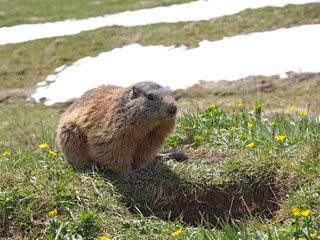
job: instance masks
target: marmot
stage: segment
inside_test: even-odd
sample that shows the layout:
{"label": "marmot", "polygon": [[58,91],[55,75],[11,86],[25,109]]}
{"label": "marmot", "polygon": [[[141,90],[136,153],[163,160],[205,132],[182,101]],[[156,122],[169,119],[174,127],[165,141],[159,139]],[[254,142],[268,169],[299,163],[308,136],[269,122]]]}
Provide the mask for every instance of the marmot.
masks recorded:
{"label": "marmot", "polygon": [[154,82],[141,82],[126,88],[109,85],[105,85],[92,89],[88,91],[73,103],[61,117],[58,127],[57,136],[58,143],[63,154],[68,162],[79,165],[90,165],[94,163],[100,164],[122,175],[130,180],[135,181],[139,179],[139,175],[147,170],[156,153],[163,144],[166,138],[173,130],[175,126],[177,109],[177,105],[172,91]]}

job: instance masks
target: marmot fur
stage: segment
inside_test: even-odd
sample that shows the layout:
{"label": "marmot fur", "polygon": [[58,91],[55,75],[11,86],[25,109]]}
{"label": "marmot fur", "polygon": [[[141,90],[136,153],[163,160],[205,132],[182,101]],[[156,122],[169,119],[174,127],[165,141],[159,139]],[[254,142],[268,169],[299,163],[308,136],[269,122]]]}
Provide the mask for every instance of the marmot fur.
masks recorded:
{"label": "marmot fur", "polygon": [[174,130],[176,119],[177,105],[173,97],[172,91],[153,82],[141,82],[126,88],[108,85],[104,85],[90,90],[84,93],[84,95],[77,99],[61,117],[58,128],[57,137],[58,143],[63,154],[68,162],[79,165],[89,165],[96,163],[103,165],[112,170],[134,181],[137,180],[137,176],[141,169],[146,169],[158,150],[163,144],[166,137]]}

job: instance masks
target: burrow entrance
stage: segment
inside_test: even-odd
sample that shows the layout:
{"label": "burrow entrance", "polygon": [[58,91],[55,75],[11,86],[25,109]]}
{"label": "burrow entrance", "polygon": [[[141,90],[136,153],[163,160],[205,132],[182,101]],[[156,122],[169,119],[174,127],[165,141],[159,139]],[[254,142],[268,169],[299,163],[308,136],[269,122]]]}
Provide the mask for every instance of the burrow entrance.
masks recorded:
{"label": "burrow entrance", "polygon": [[258,217],[272,218],[274,212],[280,209],[278,203],[282,200],[284,195],[275,187],[270,184],[266,185],[248,185],[242,188],[230,185],[216,185],[200,190],[192,181],[185,181],[170,170],[163,166],[158,166],[156,176],[144,183],[132,186],[122,195],[126,196],[124,200],[126,204],[132,212],[137,212],[137,207],[144,216],[154,215],[164,220],[174,220],[181,216],[184,222],[196,226],[201,222],[202,216],[215,226],[217,223],[217,218],[221,218],[225,220],[240,220],[246,217]]}
{"label": "burrow entrance", "polygon": [[134,192],[138,195],[132,195],[125,199],[126,203],[130,208],[132,212],[136,212],[136,206],[145,216],[154,215],[164,220],[169,220],[173,221],[180,216],[182,216],[183,221],[196,227],[202,220],[202,216],[211,223],[215,225],[217,224],[217,218],[221,218],[225,220],[242,220],[245,216],[252,217],[262,217],[271,218],[273,212],[279,210],[279,207],[277,203],[280,197],[275,195],[275,189],[270,189],[269,187],[259,188],[251,187],[243,192],[239,192],[234,188],[231,187],[227,188],[223,186],[216,186],[218,187],[202,194],[193,195],[192,193],[180,192],[176,194],[164,191],[160,194],[170,194],[165,197],[149,192],[144,194],[145,198],[143,197],[141,192]]}

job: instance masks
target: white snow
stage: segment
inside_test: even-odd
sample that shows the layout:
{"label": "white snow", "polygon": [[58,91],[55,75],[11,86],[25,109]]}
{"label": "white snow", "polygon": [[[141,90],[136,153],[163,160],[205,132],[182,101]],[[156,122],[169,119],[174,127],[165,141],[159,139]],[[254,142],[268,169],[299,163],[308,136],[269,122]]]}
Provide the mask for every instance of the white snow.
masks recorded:
{"label": "white snow", "polygon": [[171,23],[185,21],[194,21],[207,20],[221,16],[235,14],[248,8],[254,9],[267,6],[282,7],[288,4],[302,4],[316,2],[320,2],[319,0],[201,0],[183,4],[178,4],[165,7],[159,7],[148,9],[144,9],[133,11],[128,11],[111,15],[107,15],[80,20],[70,19],[64,21],[35,24],[26,24],[9,27],[4,27],[0,28],[0,45],[18,43],[39,39],[78,34],[82,31],[87,31],[114,25],[123,26],[138,26],[159,23]]}
{"label": "white snow", "polygon": [[35,85],[39,87],[41,86],[44,86],[48,83],[46,81],[42,81],[40,82],[39,82]]}
{"label": "white snow", "polygon": [[50,74],[52,75],[48,75],[46,79],[46,81],[52,82],[56,80],[56,75]]}
{"label": "white snow", "polygon": [[199,47],[187,50],[185,46],[176,47],[152,46],[142,46],[138,44],[134,44],[102,53],[95,57],[84,57],[55,75],[50,75],[50,79],[55,78],[55,81],[48,86],[39,87],[33,96],[37,101],[44,97],[48,100],[44,103],[49,105],[81,96],[86,90],[104,84],[112,84],[120,86],[128,86],[140,81],[155,81],[162,85],[171,87],[172,89],[183,88],[194,84],[201,80],[234,80],[253,75],[262,75],[269,76],[278,74],[282,77],[287,71],[302,72],[320,72],[320,24],[315,25],[306,25],[266,32],[256,33],[225,38],[219,41],[211,42],[205,40],[200,43]]}
{"label": "white snow", "polygon": [[55,71],[53,72],[60,72],[68,66],[65,64],[62,65],[57,68],[53,70]]}

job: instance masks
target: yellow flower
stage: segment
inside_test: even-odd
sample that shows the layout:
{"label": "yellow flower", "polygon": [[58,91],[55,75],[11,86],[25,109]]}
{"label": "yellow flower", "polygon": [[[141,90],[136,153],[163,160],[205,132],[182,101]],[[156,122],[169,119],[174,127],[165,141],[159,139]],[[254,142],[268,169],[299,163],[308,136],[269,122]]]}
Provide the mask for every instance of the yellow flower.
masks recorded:
{"label": "yellow flower", "polygon": [[40,144],[39,147],[40,148],[42,149],[47,148],[48,145],[46,143],[44,144]]}
{"label": "yellow flower", "polygon": [[207,129],[204,130],[206,134],[208,131]]}
{"label": "yellow flower", "polygon": [[200,118],[202,116],[199,115],[195,115],[196,118]]}
{"label": "yellow flower", "polygon": [[54,157],[58,156],[56,155],[58,154],[53,151],[49,150],[49,154],[53,155]]}
{"label": "yellow flower", "polygon": [[307,211],[302,211],[301,214],[303,217],[308,217],[310,215],[311,211],[312,210],[305,210]]}
{"label": "yellow flower", "polygon": [[304,238],[300,238],[297,240],[306,240]]}
{"label": "yellow flower", "polygon": [[56,210],[52,210],[54,211],[51,211],[48,213],[50,217],[55,217],[57,215],[57,211]]}
{"label": "yellow flower", "polygon": [[182,226],[180,229],[173,233],[171,233],[172,236],[176,236],[180,235],[182,231]]}
{"label": "yellow flower", "polygon": [[286,137],[287,136],[276,136],[276,139],[279,141],[284,141]]}
{"label": "yellow flower", "polygon": [[105,235],[101,237],[100,236],[99,240],[110,240],[110,238],[106,235]]}
{"label": "yellow flower", "polygon": [[247,126],[250,128],[254,127],[253,126],[253,123],[252,123]]}
{"label": "yellow flower", "polygon": [[214,104],[210,104],[209,106],[210,108],[214,108],[216,106]]}
{"label": "yellow flower", "polygon": [[286,110],[285,113],[285,114],[289,114],[290,110]]}
{"label": "yellow flower", "polygon": [[300,111],[300,113],[298,113],[302,116],[306,116],[307,115],[307,111]]}
{"label": "yellow flower", "polygon": [[256,143],[252,142],[251,143],[246,145],[246,148],[252,148],[255,144]]}
{"label": "yellow flower", "polygon": [[311,234],[310,235],[311,239],[316,239],[317,238],[317,234],[315,233]]}
{"label": "yellow flower", "polygon": [[241,235],[241,232],[237,232],[238,235]]}
{"label": "yellow flower", "polygon": [[2,153],[2,156],[6,156],[10,153],[7,151],[6,151]]}
{"label": "yellow flower", "polygon": [[179,127],[180,125],[181,124],[176,124],[176,127]]}
{"label": "yellow flower", "polygon": [[290,109],[292,112],[295,108],[295,105],[292,105]]}
{"label": "yellow flower", "polygon": [[238,106],[240,108],[244,106],[243,103],[239,103]]}
{"label": "yellow flower", "polygon": [[293,215],[296,216],[300,215],[300,210],[297,208],[293,208],[292,211]]}
{"label": "yellow flower", "polygon": [[274,121],[269,124],[272,126],[275,124],[275,121]]}
{"label": "yellow flower", "polygon": [[233,127],[229,127],[228,130],[235,130],[235,128]]}

